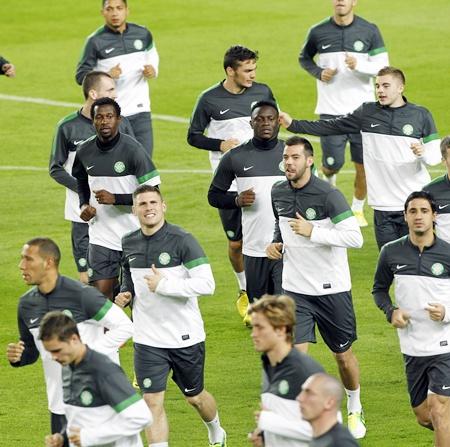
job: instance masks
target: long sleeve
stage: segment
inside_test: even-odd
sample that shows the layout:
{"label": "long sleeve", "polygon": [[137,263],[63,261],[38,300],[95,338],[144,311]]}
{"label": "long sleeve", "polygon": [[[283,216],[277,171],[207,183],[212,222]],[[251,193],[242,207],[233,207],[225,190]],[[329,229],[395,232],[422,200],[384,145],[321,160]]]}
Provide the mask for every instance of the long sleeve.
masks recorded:
{"label": "long sleeve", "polygon": [[272,411],[263,410],[260,414],[258,424],[258,428],[263,431],[270,432],[276,435],[303,441],[310,441],[312,437],[312,428],[309,422],[299,419],[289,419]]}
{"label": "long sleeve", "polygon": [[389,290],[394,278],[393,274],[388,264],[386,247],[383,247],[380,253],[374,279],[372,294],[376,304],[380,310],[382,310],[385,314],[388,322],[391,322],[393,310],[396,308],[393,304],[389,294]]}
{"label": "long sleeve", "polygon": [[39,357],[39,352],[36,346],[33,335],[32,335],[27,326],[23,320],[20,315],[20,311],[19,309],[18,321],[18,325],[20,337],[20,340],[24,342],[25,349],[22,354],[21,361],[14,363],[9,363],[14,367],[19,367],[27,365],[36,362]]}
{"label": "long sleeve", "polygon": [[151,48],[146,51],[146,57],[148,64],[152,65],[155,70],[155,78],[158,77],[159,71],[159,55],[153,41],[152,40],[152,44]]}
{"label": "long sleeve", "polygon": [[86,41],[83,49],[82,54],[77,66],[75,78],[77,83],[81,85],[86,74],[94,69],[97,63],[97,59],[96,52],[94,45],[89,36]]}
{"label": "long sleeve", "polygon": [[299,57],[299,62],[302,68],[306,71],[312,76],[320,80],[323,69],[316,64],[314,60],[314,56],[316,55],[317,51],[316,43],[314,42],[314,38],[313,33],[309,32],[305,42],[301,50]]}
{"label": "long sleeve", "polygon": [[239,207],[235,204],[236,193],[227,193],[235,177],[232,164],[231,151],[230,151],[221,158],[219,165],[215,172],[211,185],[208,192],[208,201],[211,206],[223,209],[235,209]]}
{"label": "long sleeve", "polygon": [[236,200],[237,194],[234,192],[225,191],[219,188],[212,184],[211,183],[208,193],[208,201],[210,205],[216,208],[225,209],[235,209],[239,207],[236,204]]}
{"label": "long sleeve", "polygon": [[91,193],[88,180],[88,175],[84,167],[77,154],[76,154],[72,171],[73,175],[77,180],[77,189],[80,203],[80,207],[85,204],[89,204],[90,198]]}
{"label": "long sleeve", "polygon": [[387,51],[385,47],[384,41],[380,32],[378,28],[375,24],[370,24],[373,29],[371,38],[370,47],[368,53],[368,59],[366,60],[359,59],[356,66],[355,71],[361,73],[366,74],[372,76],[376,76],[379,70],[384,67],[389,65],[389,59]]}
{"label": "long sleeve", "polygon": [[10,62],[1,56],[0,57],[0,75],[4,75],[3,66],[4,64],[8,64]]}
{"label": "long sleeve", "polygon": [[120,289],[120,292],[130,292],[133,298],[135,294],[134,286],[130,270],[129,262],[124,254],[122,257],[121,263],[122,271],[122,281]]}
{"label": "long sleeve", "polygon": [[273,237],[272,242],[274,243],[279,242],[283,242],[282,236],[279,224],[279,217],[275,204],[273,200],[273,194],[272,197],[272,208],[275,219],[275,224]]}
{"label": "long sleeve", "polygon": [[311,237],[311,241],[316,243],[325,245],[349,248],[361,248],[363,244],[363,237],[355,217],[351,213],[349,216],[335,224],[333,228],[323,228],[316,226],[313,227]]}
{"label": "long sleeve", "polygon": [[423,112],[425,115],[423,119],[424,123],[423,136],[422,140],[424,147],[424,152],[423,159],[426,164],[431,166],[441,163],[442,157],[440,150],[440,138],[435,124],[433,118],[431,114],[428,110],[424,109]]}

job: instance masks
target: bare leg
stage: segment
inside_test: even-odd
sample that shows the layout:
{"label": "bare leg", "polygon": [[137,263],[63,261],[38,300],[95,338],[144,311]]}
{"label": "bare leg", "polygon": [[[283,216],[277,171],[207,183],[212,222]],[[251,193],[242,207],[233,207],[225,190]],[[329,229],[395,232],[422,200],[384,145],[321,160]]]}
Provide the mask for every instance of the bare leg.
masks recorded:
{"label": "bare leg", "polygon": [[362,200],[366,198],[367,192],[366,179],[364,165],[360,163],[354,163],[356,172],[354,182],[354,197],[359,200]]}
{"label": "bare leg", "polygon": [[432,422],[435,432],[435,447],[450,447],[450,398],[445,396],[434,394],[429,394],[427,400]]}
{"label": "bare leg", "polygon": [[114,301],[114,292],[115,288],[118,283],[118,282],[117,278],[113,278],[109,279],[104,279],[98,280],[93,282],[93,286],[96,288],[108,298],[112,301]]}
{"label": "bare leg", "polygon": [[230,262],[234,271],[239,273],[244,271],[244,265],[242,251],[242,241],[232,241],[228,240],[228,253]]}
{"label": "bare leg", "polygon": [[301,344],[296,344],[294,345],[297,350],[303,353],[307,353],[308,351],[309,343],[299,343]]}
{"label": "bare leg", "polygon": [[165,391],[155,393],[144,393],[143,396],[146,403],[152,412],[153,418],[153,423],[145,429],[147,439],[149,444],[156,443],[168,442],[169,436],[169,429],[168,422],[164,407],[164,401]]}

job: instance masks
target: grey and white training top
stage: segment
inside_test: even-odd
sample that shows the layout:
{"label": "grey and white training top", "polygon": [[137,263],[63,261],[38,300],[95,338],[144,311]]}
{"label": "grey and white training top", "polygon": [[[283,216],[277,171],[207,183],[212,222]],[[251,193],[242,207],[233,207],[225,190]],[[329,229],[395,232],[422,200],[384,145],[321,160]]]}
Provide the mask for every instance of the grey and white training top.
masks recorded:
{"label": "grey and white training top", "polygon": [[438,237],[450,243],[450,181],[447,173],[444,175],[438,177],[428,184],[423,187],[423,190],[431,193],[436,202],[437,208],[436,226],[435,230]]}

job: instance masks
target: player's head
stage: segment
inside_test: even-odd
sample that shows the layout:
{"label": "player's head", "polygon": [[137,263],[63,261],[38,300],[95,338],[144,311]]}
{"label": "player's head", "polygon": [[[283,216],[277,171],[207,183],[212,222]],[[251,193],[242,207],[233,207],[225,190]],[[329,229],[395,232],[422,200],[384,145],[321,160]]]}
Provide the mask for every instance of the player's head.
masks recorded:
{"label": "player's head", "polygon": [[137,217],[144,232],[148,231],[152,233],[161,228],[165,220],[166,205],[164,201],[161,193],[158,187],[144,184],[138,187],[133,194],[133,212]]}
{"label": "player's head", "polygon": [[116,91],[116,85],[114,80],[108,73],[100,71],[91,71],[86,74],[83,80],[82,85],[83,94],[85,99],[89,99],[94,101],[100,98],[105,97],[116,99],[117,96]]}
{"label": "player's head", "polygon": [[423,191],[414,191],[406,198],[404,209],[404,213],[405,221],[407,222],[410,234],[414,234],[417,236],[422,236],[431,232],[433,232],[436,216],[436,204],[434,198],[429,192]]}
{"label": "player's head", "polygon": [[346,17],[352,14],[354,6],[355,8],[357,1],[358,0],[332,0],[334,11],[334,15],[337,17]]}
{"label": "player's head", "polygon": [[309,180],[311,173],[311,167],[314,162],[313,154],[314,155],[312,144],[305,138],[294,135],[286,140],[283,155],[283,160],[286,178],[295,185],[298,182],[304,180]]}
{"label": "player's head", "polygon": [[37,237],[26,242],[22,248],[21,255],[21,259],[19,263],[19,269],[21,270],[22,276],[25,282],[30,285],[39,285],[48,278],[50,274],[55,274],[58,270],[61,254],[58,246],[53,240],[43,237]]}
{"label": "player's head", "polygon": [[60,311],[53,311],[46,314],[41,321],[39,329],[39,338],[42,342],[45,348],[51,354],[52,359],[63,365],[71,364],[77,356],[78,350],[82,344],[76,322],[71,317]]}
{"label": "player's head", "polygon": [[448,169],[450,168],[450,156],[449,152],[450,148],[450,135],[448,135],[441,140],[440,147],[442,158]]}
{"label": "player's head", "polygon": [[224,56],[223,66],[226,73],[227,79],[235,84],[235,86],[242,89],[251,87],[256,75],[256,63],[258,59],[258,52],[242,46],[240,45],[236,45],[229,48],[226,52]]}
{"label": "player's head", "polygon": [[325,420],[329,418],[335,420],[342,401],[344,395],[341,383],[335,378],[325,373],[317,373],[312,375],[303,383],[301,392],[297,397],[301,410],[302,418],[313,424],[316,420]]}
{"label": "player's head", "polygon": [[270,295],[265,295],[249,306],[248,313],[251,318],[252,326],[252,331],[251,335],[255,348],[259,352],[269,352],[282,343],[293,344],[294,329],[296,320],[295,313],[295,303],[292,298],[285,295],[274,296]]}
{"label": "player's head", "polygon": [[129,11],[126,0],[102,0],[102,5],[101,14],[103,15],[106,25],[113,30],[121,32],[125,30],[126,26],[126,20],[128,16]]}
{"label": "player's head", "polygon": [[116,136],[119,131],[119,127],[121,120],[121,110],[119,104],[114,99],[105,97],[95,100],[91,107],[91,115],[97,135],[100,141],[106,142],[111,140]]}
{"label": "player's head", "polygon": [[375,88],[377,97],[379,102],[382,106],[393,107],[397,107],[403,103],[403,93],[406,80],[404,74],[400,69],[390,66],[386,66],[378,71],[375,82]]}
{"label": "player's head", "polygon": [[272,101],[258,101],[251,107],[251,117],[250,124],[254,132],[254,136],[263,140],[269,140],[277,138],[279,129],[279,112],[276,103]]}

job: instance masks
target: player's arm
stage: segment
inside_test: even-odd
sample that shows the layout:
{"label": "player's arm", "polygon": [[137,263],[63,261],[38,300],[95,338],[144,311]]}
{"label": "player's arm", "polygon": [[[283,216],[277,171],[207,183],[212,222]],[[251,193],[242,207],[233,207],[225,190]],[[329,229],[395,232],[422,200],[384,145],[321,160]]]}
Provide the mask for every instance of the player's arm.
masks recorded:
{"label": "player's arm", "polygon": [[312,438],[312,428],[310,423],[300,418],[296,419],[289,419],[272,411],[267,410],[263,410],[259,412],[258,429],[264,432],[268,432],[280,436],[301,441],[310,441]]}
{"label": "player's arm", "polygon": [[121,120],[119,126],[119,132],[130,136],[136,139],[134,131],[128,118],[124,116],[121,116]]}
{"label": "player's arm", "polygon": [[0,75],[4,75],[8,77],[15,77],[16,73],[15,66],[5,59],[4,58],[0,56]]}
{"label": "player's arm", "polygon": [[216,208],[227,209],[235,209],[239,207],[237,201],[238,193],[228,191],[235,177],[232,165],[231,153],[226,153],[221,159],[219,165],[216,170],[208,192],[208,201],[210,205]]}
{"label": "player's arm", "polygon": [[277,260],[278,259],[282,259],[283,245],[283,241],[281,232],[279,224],[279,217],[278,213],[274,199],[274,195],[273,193],[275,185],[274,185],[271,192],[272,196],[272,208],[275,220],[274,233],[272,241],[266,248],[266,253],[269,259]]}
{"label": "player's arm", "polygon": [[[144,65],[144,76],[147,78],[154,78],[158,77],[159,69],[159,55],[157,51],[156,46],[151,33],[148,29],[147,31],[148,35],[147,36],[147,44],[145,50],[145,54],[146,64]],[[148,70],[145,70],[147,68],[148,66]]]}
{"label": "player's arm", "polygon": [[77,190],[79,197],[80,209],[84,205],[89,205],[91,193],[88,180],[88,175],[86,170],[79,157],[78,152],[75,157],[74,163],[72,169],[72,173],[74,177],[77,181]]}
{"label": "player's arm", "polygon": [[[121,262],[122,276],[122,280],[120,289],[120,293],[130,293],[130,299],[135,296],[134,284],[132,278],[130,267],[125,251],[123,251]],[[123,245],[123,238],[122,240],[122,247]]]}
{"label": "player's arm", "polygon": [[76,70],[75,78],[77,83],[81,85],[86,74],[91,71],[96,67],[97,63],[97,54],[95,46],[92,38],[88,37],[86,40],[80,59],[77,65]]}
{"label": "player's arm", "polygon": [[440,150],[440,138],[433,118],[431,114],[427,109],[423,109],[424,116],[423,119],[424,124],[422,134],[423,134],[422,139],[423,154],[422,156],[423,160],[426,164],[431,166],[439,164],[442,160],[442,156]]}
{"label": "player's arm", "polygon": [[27,326],[20,315],[20,309],[19,307],[18,321],[18,325],[20,337],[20,341],[17,343],[9,343],[7,349],[7,358],[12,367],[21,367],[36,362],[39,356],[39,352],[36,346],[34,338]]}
{"label": "player's arm", "polygon": [[300,66],[312,76],[321,81],[321,73],[324,70],[315,63],[314,58],[317,52],[317,46],[312,31],[310,31],[307,36],[306,40],[300,52],[299,56],[299,60]]}

